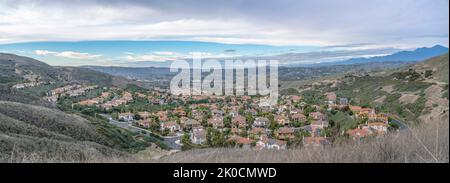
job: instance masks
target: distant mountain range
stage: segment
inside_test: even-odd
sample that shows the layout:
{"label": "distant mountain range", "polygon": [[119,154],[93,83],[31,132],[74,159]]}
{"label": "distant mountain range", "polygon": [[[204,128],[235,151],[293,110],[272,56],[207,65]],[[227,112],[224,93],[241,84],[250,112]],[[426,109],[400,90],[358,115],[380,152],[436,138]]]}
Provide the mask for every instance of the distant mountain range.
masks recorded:
{"label": "distant mountain range", "polygon": [[396,52],[396,53],[384,56],[378,56],[367,58],[353,58],[348,60],[335,62],[329,62],[317,65],[342,65],[355,64],[375,62],[415,62],[424,60],[441,55],[442,55],[448,52],[449,50],[448,48],[440,45],[439,45],[434,46],[429,48],[425,47],[416,49],[412,51],[404,51]]}
{"label": "distant mountain range", "polygon": [[[347,55],[348,53],[341,51],[310,52],[308,53],[290,53],[271,56],[253,57],[247,57],[227,58],[230,59],[237,59],[246,60],[250,59],[255,60],[279,60],[280,66],[293,67],[302,66],[307,67],[311,67],[329,65],[349,65],[353,64],[376,63],[402,64],[420,61],[444,54],[448,52],[448,48],[437,44],[436,46],[419,48],[411,51],[401,51],[391,54],[383,56],[365,57],[360,57],[343,60],[337,58]],[[171,61],[160,62],[150,61],[140,61],[136,62],[130,62],[124,63],[124,67],[152,67],[167,68],[171,66]],[[354,51],[355,54],[362,55],[370,54],[372,52],[365,50]],[[325,55],[329,56],[328,61],[314,61],[323,57]],[[217,59],[223,63],[223,59]],[[186,60],[191,63],[191,59]],[[336,58],[333,62],[332,58]],[[208,59],[206,57],[202,60]]]}

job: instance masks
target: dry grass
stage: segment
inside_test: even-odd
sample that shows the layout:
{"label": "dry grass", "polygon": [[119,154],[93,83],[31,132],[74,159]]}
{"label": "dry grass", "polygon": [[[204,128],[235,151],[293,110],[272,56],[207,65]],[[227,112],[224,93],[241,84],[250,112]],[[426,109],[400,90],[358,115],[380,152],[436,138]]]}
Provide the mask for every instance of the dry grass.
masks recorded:
{"label": "dry grass", "polygon": [[429,123],[429,126],[422,126],[407,130],[397,134],[390,134],[385,137],[362,143],[349,142],[344,144],[320,148],[299,148],[280,151],[270,150],[264,150],[226,149],[208,149],[188,151],[165,157],[157,162],[193,162],[216,163],[259,163],[263,162],[298,163],[445,163],[449,163],[449,126],[448,115],[435,123]]}
{"label": "dry grass", "polygon": [[278,151],[274,150],[254,150],[231,148],[209,149],[201,149],[182,152],[163,157],[157,160],[149,159],[148,160],[131,156],[116,156],[108,157],[102,156],[97,153],[89,154],[89,151],[85,152],[81,159],[78,154],[71,157],[64,153],[64,159],[57,155],[52,157],[47,157],[39,153],[25,154],[18,152],[13,152],[7,162],[74,162],[91,163],[95,162],[104,163],[121,163],[125,162],[130,163],[261,163],[265,162],[272,163],[373,163],[449,163],[449,129],[448,112],[437,121],[420,126],[397,133],[390,134],[383,137],[360,143],[352,142],[326,147],[316,148],[298,148]]}

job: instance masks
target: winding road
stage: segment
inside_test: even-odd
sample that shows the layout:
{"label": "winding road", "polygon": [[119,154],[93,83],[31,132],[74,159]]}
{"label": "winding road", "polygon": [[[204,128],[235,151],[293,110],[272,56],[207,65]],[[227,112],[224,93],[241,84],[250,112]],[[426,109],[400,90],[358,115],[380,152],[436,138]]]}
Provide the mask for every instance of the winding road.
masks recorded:
{"label": "winding road", "polygon": [[[134,126],[133,126],[131,122],[122,122],[114,120],[113,120],[111,116],[106,114],[99,114],[99,115],[108,119],[109,123],[118,127],[129,130],[133,132],[135,132],[143,134],[147,136],[150,136],[150,134],[158,135],[148,130]],[[180,141],[182,134],[178,134],[175,136],[171,136],[161,137],[165,140],[163,142],[169,147],[172,149],[180,150],[182,145],[180,142]]]}

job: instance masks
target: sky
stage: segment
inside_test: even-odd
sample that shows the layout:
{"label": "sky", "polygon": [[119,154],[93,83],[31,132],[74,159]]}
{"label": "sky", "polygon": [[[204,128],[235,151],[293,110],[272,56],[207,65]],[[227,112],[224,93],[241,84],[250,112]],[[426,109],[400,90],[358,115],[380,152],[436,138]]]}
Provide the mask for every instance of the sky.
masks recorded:
{"label": "sky", "polygon": [[294,52],[294,53],[347,51],[349,57],[362,55],[352,55],[357,50],[369,50],[370,54],[365,56],[388,54],[400,50],[432,46],[438,44],[448,47],[449,33],[449,0],[364,0],[229,0],[225,1],[211,0],[139,0],[133,1],[99,0],[90,1],[78,0],[0,0],[0,51],[33,57],[53,65],[113,65],[119,63],[146,61],[160,61],[182,59],[188,57],[193,53],[200,53],[206,57],[221,58],[244,56],[273,55]]}

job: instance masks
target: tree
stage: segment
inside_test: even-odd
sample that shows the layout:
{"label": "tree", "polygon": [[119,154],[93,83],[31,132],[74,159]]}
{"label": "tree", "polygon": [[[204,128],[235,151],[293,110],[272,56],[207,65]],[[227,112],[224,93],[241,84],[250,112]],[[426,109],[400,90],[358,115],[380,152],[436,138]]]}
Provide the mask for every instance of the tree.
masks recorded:
{"label": "tree", "polygon": [[162,135],[165,136],[167,136],[170,132],[171,131],[167,128],[166,127],[163,131]]}
{"label": "tree", "polygon": [[191,142],[190,138],[188,134],[184,134],[181,139],[182,145],[183,143],[182,150],[187,150],[192,149]]}
{"label": "tree", "polygon": [[309,105],[307,106],[306,106],[304,110],[304,114],[307,116],[310,114],[308,113],[315,112],[315,108]]}
{"label": "tree", "polygon": [[244,109],[240,108],[238,111],[238,112],[240,115],[244,115]]}
{"label": "tree", "polygon": [[241,131],[240,136],[244,137],[248,137],[248,134],[246,130],[242,130],[242,133]]}
{"label": "tree", "polygon": [[155,131],[159,131],[161,127],[160,126],[159,122],[155,121],[154,121],[150,127],[150,130]]}
{"label": "tree", "polygon": [[201,125],[204,127],[207,127],[208,125],[207,119],[205,118],[204,117],[201,121]]}
{"label": "tree", "polygon": [[254,119],[253,115],[249,114],[246,114],[245,116],[246,118],[247,126],[250,128],[252,125],[254,121]]}
{"label": "tree", "polygon": [[299,121],[297,120],[295,120],[291,122],[292,126],[295,127],[301,127],[302,125],[303,124]]}
{"label": "tree", "polygon": [[218,130],[210,128],[208,128],[207,131],[207,142],[210,146],[217,147],[221,147],[226,145],[226,141],[223,133],[222,133]]}
{"label": "tree", "polygon": [[111,115],[112,119],[113,119],[117,120],[118,118],[118,114],[119,113],[116,112],[112,113],[112,117]]}
{"label": "tree", "polygon": [[224,126],[227,128],[231,128],[232,119],[230,115],[227,115],[223,120]]}
{"label": "tree", "polygon": [[331,112],[332,115],[334,115],[338,112],[336,110],[332,109]]}
{"label": "tree", "polygon": [[270,120],[270,122],[269,129],[273,131],[274,131],[279,127],[278,123],[274,120]]}
{"label": "tree", "polygon": [[134,113],[134,119],[136,120],[140,120],[141,118],[141,117],[138,113]]}

